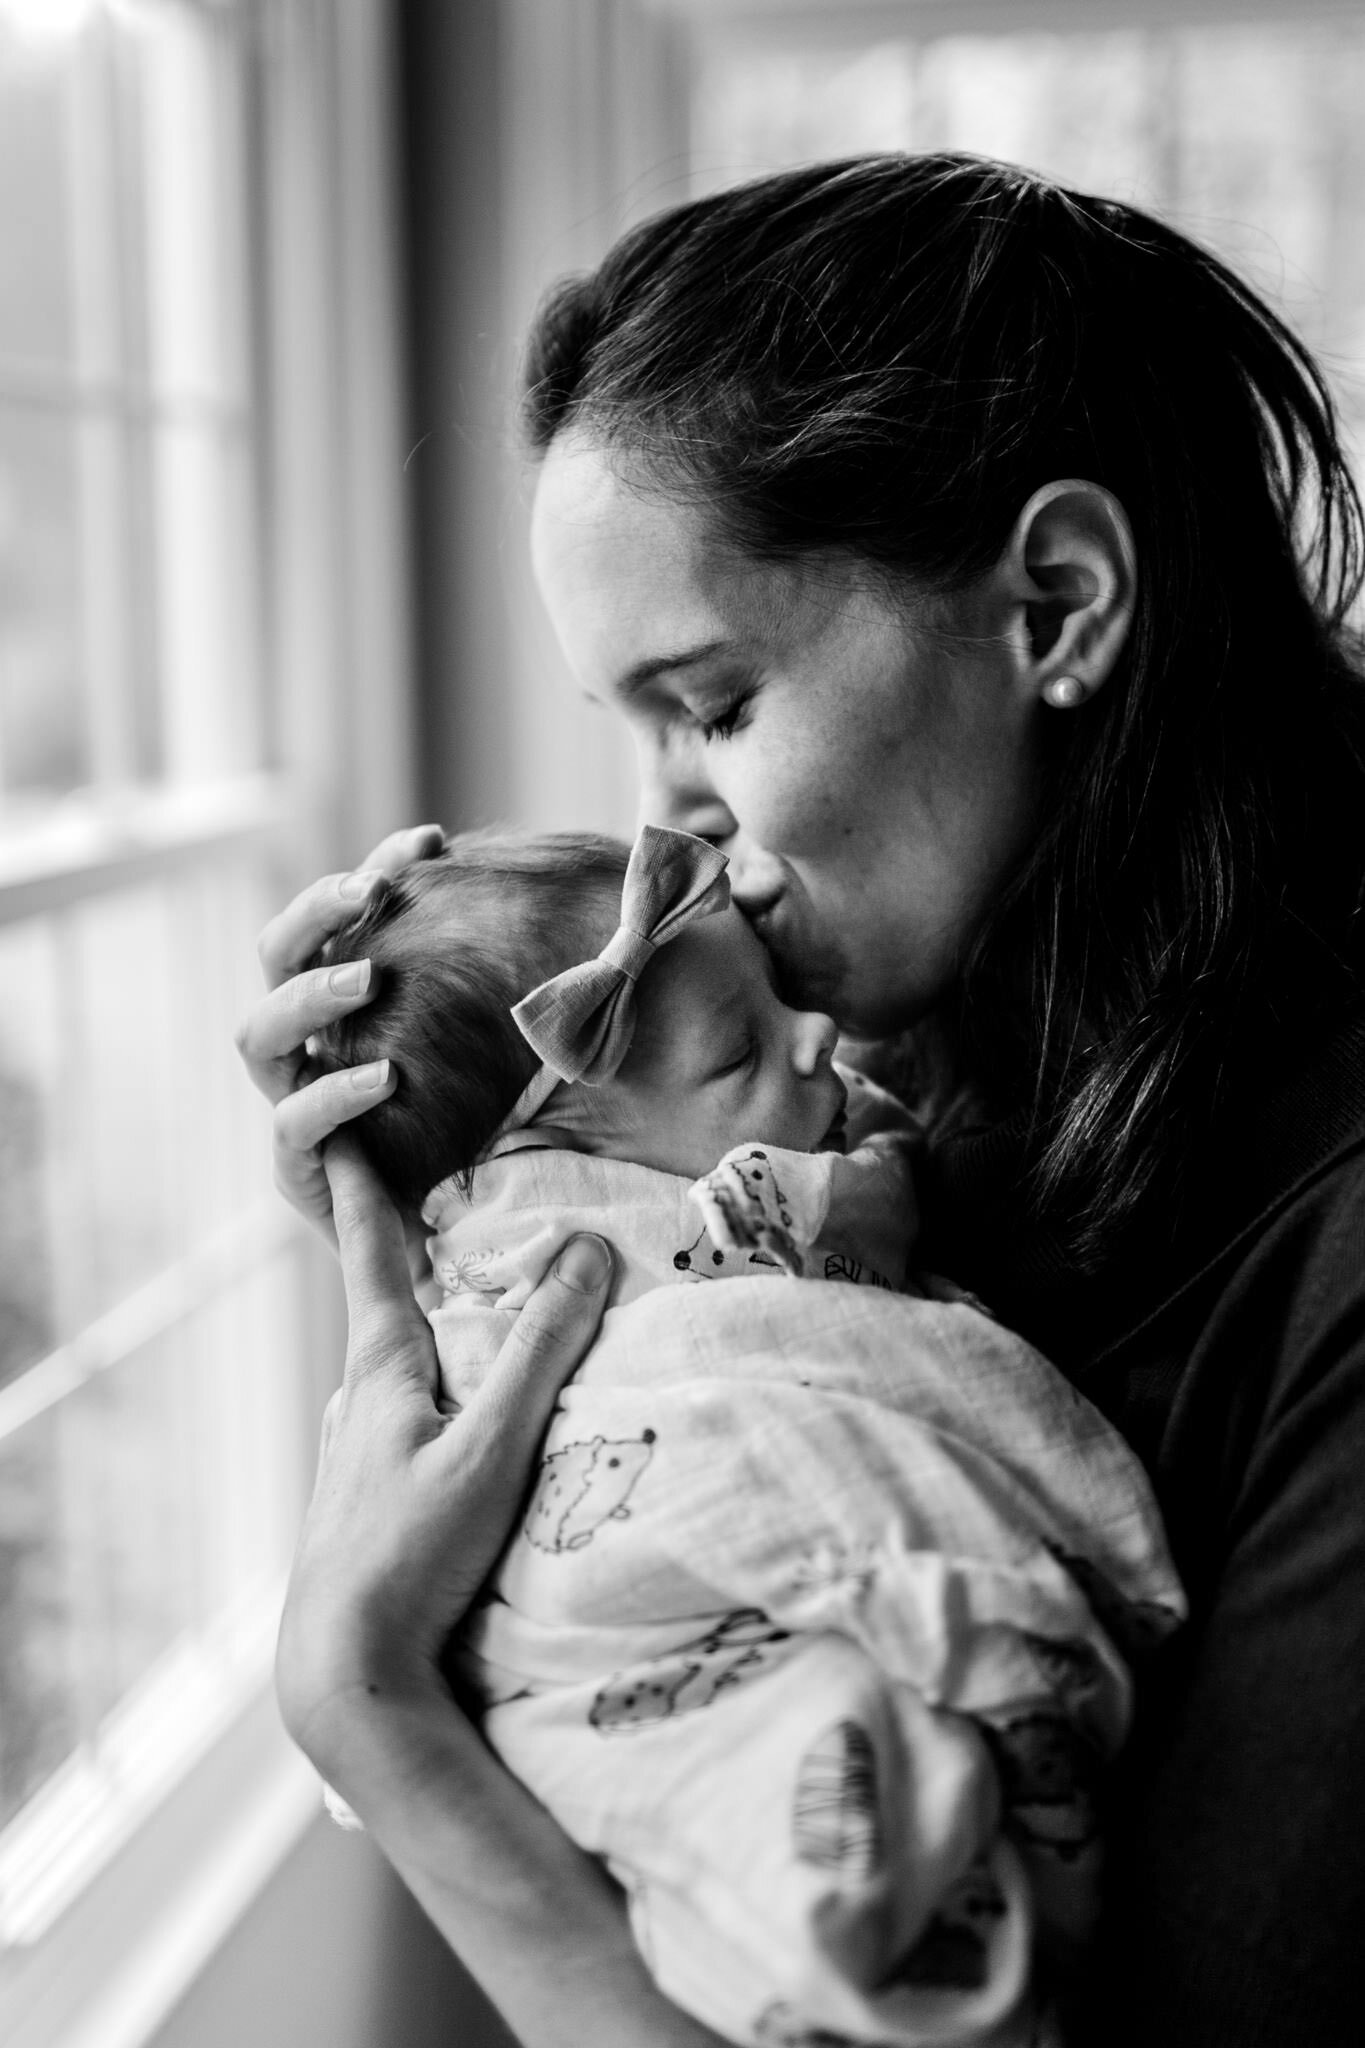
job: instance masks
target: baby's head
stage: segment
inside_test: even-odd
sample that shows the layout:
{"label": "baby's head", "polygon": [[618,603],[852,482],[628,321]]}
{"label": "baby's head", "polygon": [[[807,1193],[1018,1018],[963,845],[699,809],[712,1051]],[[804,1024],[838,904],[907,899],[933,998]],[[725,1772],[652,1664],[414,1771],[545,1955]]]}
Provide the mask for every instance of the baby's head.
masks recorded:
{"label": "baby's head", "polygon": [[[371,959],[373,1000],[318,1035],[315,1050],[325,1066],[347,1066],[387,1057],[397,1070],[395,1091],[353,1126],[366,1154],[397,1201],[415,1209],[438,1181],[470,1172],[541,1064],[512,1019],[511,1008],[541,983],[600,954],[619,925],[628,849],[617,841],[586,834],[478,834],[451,838],[441,856],[413,864],[374,891],[361,914],[326,945],[320,962]],[[777,998],[766,953],[742,915],[729,904],[688,924],[654,954],[638,978],[631,1045],[616,1072],[599,1084],[560,1082],[535,1117],[549,1142],[697,1178],[735,1143],[752,1141],[806,1151],[837,1142],[845,1093],[829,1062],[837,1033],[829,1018],[790,1010]]]}

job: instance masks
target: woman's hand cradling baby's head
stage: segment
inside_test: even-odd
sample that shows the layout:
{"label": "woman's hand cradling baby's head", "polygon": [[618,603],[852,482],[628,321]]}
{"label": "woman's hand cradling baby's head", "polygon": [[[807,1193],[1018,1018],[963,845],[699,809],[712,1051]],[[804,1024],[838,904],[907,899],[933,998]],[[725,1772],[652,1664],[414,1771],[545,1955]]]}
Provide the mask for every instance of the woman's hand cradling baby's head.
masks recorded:
{"label": "woman's hand cradling baby's head", "polygon": [[322,1146],[335,1130],[383,1098],[394,1085],[392,1070],[382,1061],[351,1071],[319,1075],[308,1060],[307,1041],[315,1033],[370,999],[366,962],[301,971],[330,935],[350,921],[380,878],[439,851],[444,838],[440,826],[426,825],[391,834],[352,873],[328,875],[301,892],[263,931],[257,946],[269,992],[255,1004],[237,1031],[238,1050],[256,1087],[274,1104],[273,1139],[275,1181],[281,1193],[303,1217],[335,1242],[331,1193],[322,1161]]}

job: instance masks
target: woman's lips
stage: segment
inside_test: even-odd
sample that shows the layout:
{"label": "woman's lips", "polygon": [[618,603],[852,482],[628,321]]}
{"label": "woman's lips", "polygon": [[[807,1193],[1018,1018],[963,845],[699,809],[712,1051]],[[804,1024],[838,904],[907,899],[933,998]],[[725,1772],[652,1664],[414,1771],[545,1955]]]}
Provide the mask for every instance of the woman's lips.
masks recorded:
{"label": "woman's lips", "polygon": [[783,891],[778,893],[760,897],[748,897],[738,893],[734,894],[733,901],[760,938],[764,938],[766,929],[783,899]]}
{"label": "woman's lips", "polygon": [[799,1003],[795,991],[799,984],[798,962],[792,958],[791,950],[794,934],[789,903],[786,891],[758,899],[736,899],[738,906],[771,958],[783,999],[800,1007],[812,1006]]}

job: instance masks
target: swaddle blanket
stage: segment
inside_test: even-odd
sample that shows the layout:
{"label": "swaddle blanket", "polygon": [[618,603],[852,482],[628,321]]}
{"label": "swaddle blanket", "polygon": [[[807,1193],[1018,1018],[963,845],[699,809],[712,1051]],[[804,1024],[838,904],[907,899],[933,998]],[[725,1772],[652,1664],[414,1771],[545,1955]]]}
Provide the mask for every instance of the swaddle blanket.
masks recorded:
{"label": "swaddle blanket", "polygon": [[[1122,1442],[1052,1367],[969,1303],[899,1294],[908,1133],[882,1097],[855,1090],[854,1137],[882,1115],[891,1125],[844,1158],[738,1146],[726,1165],[768,1174],[759,1206],[778,1221],[808,1278],[733,1225],[746,1204],[730,1185],[729,1249],[714,1243],[684,1182],[642,1168],[558,1151],[521,1151],[478,1170],[472,1202],[446,1186],[428,1204],[433,1267],[448,1292],[432,1318],[450,1400],[469,1399],[525,1296],[571,1228],[600,1228],[618,1252],[617,1289],[596,1346],[562,1394],[527,1511],[463,1637],[459,1668],[484,1705],[488,1740],[582,1846],[603,1856],[627,1892],[635,1939],[664,1992],[732,2041],[770,2044],[1023,2042],[1040,2038],[1034,1967],[1038,1943],[1082,1940],[1095,1907],[1094,1775],[1124,1738],[1132,1692],[1124,1650],[1167,1631],[1183,1607],[1146,1482]],[[850,1214],[875,1244],[850,1240]]]}

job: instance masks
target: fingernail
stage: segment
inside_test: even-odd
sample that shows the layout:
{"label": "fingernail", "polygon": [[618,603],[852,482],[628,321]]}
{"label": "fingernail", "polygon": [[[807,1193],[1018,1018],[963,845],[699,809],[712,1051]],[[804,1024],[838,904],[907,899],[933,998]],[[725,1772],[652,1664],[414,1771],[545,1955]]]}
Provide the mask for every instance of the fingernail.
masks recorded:
{"label": "fingernail", "polygon": [[361,870],[355,871],[343,878],[338,887],[338,894],[349,899],[358,899],[366,895],[381,877],[381,870]]}
{"label": "fingernail", "polygon": [[585,1234],[570,1240],[556,1260],[554,1270],[564,1283],[575,1290],[586,1294],[594,1292],[606,1283],[612,1271],[612,1259],[609,1245],[600,1237]]}
{"label": "fingernail", "polygon": [[368,987],[370,978],[370,960],[342,964],[331,970],[329,977],[329,989],[335,994],[348,997],[364,993]]}
{"label": "fingernail", "polygon": [[388,1058],[349,1070],[349,1076],[352,1087],[357,1092],[366,1092],[374,1090],[383,1085],[388,1076],[390,1063]]}

